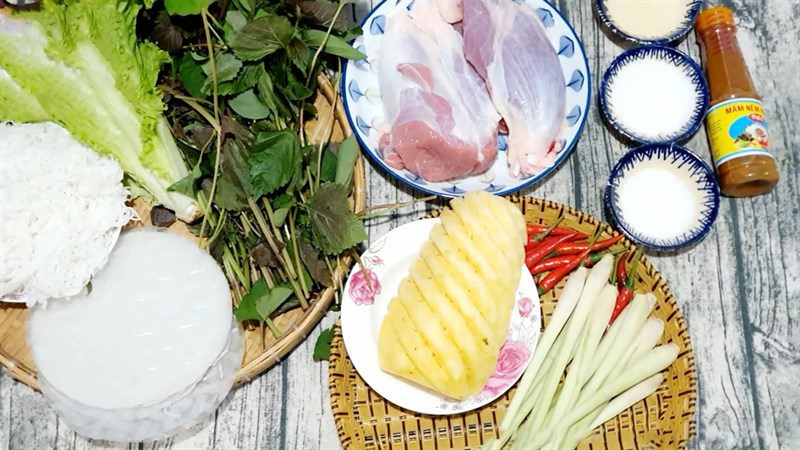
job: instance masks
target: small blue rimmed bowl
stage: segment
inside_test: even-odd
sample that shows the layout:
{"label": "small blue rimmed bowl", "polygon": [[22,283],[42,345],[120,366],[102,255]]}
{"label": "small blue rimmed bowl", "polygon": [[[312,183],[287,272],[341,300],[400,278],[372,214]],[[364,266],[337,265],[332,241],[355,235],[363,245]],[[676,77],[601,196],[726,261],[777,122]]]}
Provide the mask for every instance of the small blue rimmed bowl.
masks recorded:
{"label": "small blue rimmed bowl", "polygon": [[709,232],[717,216],[719,205],[719,190],[713,170],[694,153],[677,145],[647,144],[630,151],[621,158],[612,170],[605,193],[606,207],[620,230],[632,240],[657,250],[673,251],[701,241]]}
{"label": "small blue rimmed bowl", "polygon": [[604,25],[615,34],[627,40],[641,45],[650,44],[667,44],[675,41],[687,34],[694,24],[701,9],[703,4],[703,0],[686,0],[686,9],[683,21],[678,28],[663,36],[649,37],[643,36],[639,36],[623,31],[613,18],[609,14],[607,7],[607,0],[595,0],[595,9],[602,24]]}
{"label": "small blue rimmed bowl", "polygon": [[[670,47],[658,45],[649,45],[628,50],[617,57],[603,75],[599,95],[599,100],[604,116],[611,127],[619,133],[635,142],[644,143],[665,143],[680,142],[686,140],[696,133],[702,124],[710,99],[708,86],[702,70],[699,65],[686,54]],[[653,133],[643,129],[638,129],[630,122],[636,119],[623,117],[625,113],[614,106],[621,103],[624,89],[634,89],[630,83],[619,82],[622,73],[633,65],[647,60],[651,60],[669,64],[675,67],[681,75],[686,77],[686,83],[693,89],[693,96],[684,111],[679,111],[682,122],[673,123],[671,129],[660,133]],[[663,86],[654,85],[645,95],[636,97],[637,117],[647,114],[657,117],[668,105],[669,98],[665,98]],[[650,83],[651,79],[641,79],[642,84]]]}

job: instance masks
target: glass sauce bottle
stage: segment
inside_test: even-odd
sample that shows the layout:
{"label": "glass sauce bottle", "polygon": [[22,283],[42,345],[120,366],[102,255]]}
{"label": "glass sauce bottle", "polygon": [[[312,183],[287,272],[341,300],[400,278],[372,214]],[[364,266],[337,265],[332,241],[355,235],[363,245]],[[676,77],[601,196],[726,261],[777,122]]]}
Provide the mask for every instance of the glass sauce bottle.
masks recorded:
{"label": "glass sauce bottle", "polygon": [[724,7],[715,7],[704,10],[698,17],[695,29],[701,49],[711,96],[710,108],[706,118],[706,128],[722,194],[735,197],[755,196],[767,192],[779,182],[779,174],[773,157],[769,152],[770,141],[760,96],[756,92],[737,40],[732,10]]}

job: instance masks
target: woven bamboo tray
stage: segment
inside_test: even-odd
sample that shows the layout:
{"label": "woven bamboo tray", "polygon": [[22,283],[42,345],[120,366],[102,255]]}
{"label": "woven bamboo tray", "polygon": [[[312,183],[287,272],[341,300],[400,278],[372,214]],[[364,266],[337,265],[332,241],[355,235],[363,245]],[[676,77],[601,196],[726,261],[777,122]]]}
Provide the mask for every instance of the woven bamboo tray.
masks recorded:
{"label": "woven bamboo tray", "polygon": [[[309,307],[305,310],[298,308],[286,312],[273,319],[282,336],[277,339],[268,331],[264,337],[259,327],[245,329],[245,350],[242,366],[236,377],[237,384],[250,380],[268,369],[305,339],[311,330],[327,311],[334,297],[334,288],[329,288],[314,294],[309,298]],[[27,310],[23,304],[0,303],[0,363],[11,376],[38,391],[39,387],[35,367],[25,340],[25,322],[27,318]],[[326,137],[335,143],[352,134],[341,101],[327,77],[321,75],[318,79],[318,90],[314,99],[314,105],[318,110],[317,119],[306,122],[305,129],[310,142],[318,142]],[[350,200],[354,211],[364,210],[366,201],[366,187],[363,157],[359,157],[354,168],[353,193]],[[149,208],[146,203],[137,201],[133,203],[142,221],[131,226],[150,225]],[[335,275],[340,278],[347,273],[353,262],[350,256],[343,258],[345,267],[340,266]],[[192,236],[181,221],[169,228],[180,234]]]}
{"label": "woven bamboo tray", "polygon": [[[509,403],[513,389],[494,402],[476,411],[450,416],[429,416],[402,409],[388,402],[364,383],[347,356],[340,329],[337,325],[331,347],[329,386],[332,410],[338,433],[345,449],[367,449],[412,450],[477,448],[487,441],[497,437],[497,427]],[[578,449],[683,449],[696,432],[695,416],[697,379],[693,354],[685,320],[665,282],[650,262],[643,258],[636,273],[636,285],[639,291],[651,290],[658,300],[652,315],[666,321],[661,343],[674,342],[679,346],[679,357],[665,373],[665,380],[655,393],[606,423],[579,445]],[[550,223],[563,214],[562,225],[590,234],[599,223],[603,228],[603,238],[618,234],[609,226],[588,215],[561,204],[545,200],[512,196],[511,200],[521,208],[528,222]],[[547,323],[555,307],[556,299],[564,285],[564,280],[555,289],[541,298],[543,321]],[[634,248],[626,238],[615,247]]]}

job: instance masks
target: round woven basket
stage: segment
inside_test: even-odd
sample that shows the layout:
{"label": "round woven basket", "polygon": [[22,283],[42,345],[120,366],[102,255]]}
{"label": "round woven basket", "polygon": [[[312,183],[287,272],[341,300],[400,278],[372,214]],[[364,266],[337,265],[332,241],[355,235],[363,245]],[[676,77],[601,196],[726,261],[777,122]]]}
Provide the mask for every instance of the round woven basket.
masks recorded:
{"label": "round woven basket", "polygon": [[[335,289],[331,287],[311,295],[308,309],[295,308],[273,318],[282,335],[278,339],[268,332],[264,334],[258,326],[245,328],[245,350],[242,366],[236,376],[237,384],[250,380],[268,369],[306,338],[308,334],[327,311],[334,297]],[[25,322],[27,318],[27,310],[24,304],[0,303],[0,363],[11,376],[35,389],[39,389],[35,366],[25,340]],[[337,142],[352,134],[341,101],[327,77],[321,75],[318,79],[318,88],[314,101],[318,117],[305,123],[306,135],[311,143],[326,140]],[[353,211],[360,211],[365,208],[366,200],[364,162],[359,156],[354,169],[353,188],[350,200]],[[135,201],[134,205],[142,221],[129,226],[150,225],[149,208],[145,202]],[[353,260],[347,255],[334,275],[341,278],[348,272]],[[176,222],[170,229],[180,234],[193,236],[182,222]]]}
{"label": "round woven basket", "polygon": [[[385,400],[368,386],[358,374],[347,355],[340,329],[337,325],[331,347],[329,388],[333,414],[340,439],[345,449],[388,449],[393,450],[426,449],[456,449],[477,448],[487,441],[497,438],[497,427],[510,401],[514,389],[487,406],[471,412],[447,416],[430,416],[403,409]],[[657,392],[607,422],[579,445],[578,449],[683,449],[696,432],[695,416],[697,379],[694,360],[686,322],[666,284],[652,264],[643,257],[636,274],[636,285],[639,291],[652,291],[658,300],[652,314],[666,322],[661,343],[675,342],[679,347],[679,357],[666,371],[664,381]],[[599,225],[603,231],[603,238],[618,235],[613,229],[594,218],[564,205],[546,200],[513,196],[509,199],[520,207],[528,222],[549,224],[560,216],[565,217],[560,225],[589,234]],[[554,309],[557,298],[565,282],[561,281],[556,288],[541,297],[542,316],[546,325]],[[615,248],[625,247],[632,250],[634,245],[624,238]]]}

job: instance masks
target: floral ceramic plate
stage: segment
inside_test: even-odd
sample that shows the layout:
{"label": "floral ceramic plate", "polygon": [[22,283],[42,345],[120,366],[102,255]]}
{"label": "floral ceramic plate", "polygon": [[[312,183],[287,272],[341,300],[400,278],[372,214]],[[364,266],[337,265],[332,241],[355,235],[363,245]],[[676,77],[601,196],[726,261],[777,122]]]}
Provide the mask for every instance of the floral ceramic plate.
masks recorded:
{"label": "floral ceramic plate", "polygon": [[[379,330],[389,304],[431,230],[440,219],[425,219],[406,224],[395,229],[375,241],[361,257],[366,270],[362,271],[356,264],[351,272],[342,298],[341,317],[342,332],[347,351],[356,369],[366,383],[387,400],[403,408],[422,413],[439,415],[460,413],[478,408],[491,402],[508,390],[520,377],[528,363],[538,341],[541,325],[539,299],[533,279],[525,267],[520,268],[522,274],[505,343],[501,349],[496,371],[479,394],[462,401],[445,398],[383,371],[379,368],[378,347]],[[366,283],[365,272],[370,279],[371,283]]]}
{"label": "floral ceramic plate", "polygon": [[404,169],[396,169],[387,165],[379,148],[379,141],[383,124],[384,111],[377,76],[381,39],[392,11],[396,8],[412,9],[415,2],[425,0],[384,0],[368,14],[361,24],[364,33],[351,44],[367,56],[365,59],[347,62],[343,70],[342,83],[342,95],[349,122],[364,151],[375,163],[406,184],[423,192],[448,197],[460,196],[470,191],[483,190],[500,195],[510,194],[526,187],[545,177],[563,161],[577,142],[585,122],[590,99],[590,87],[589,65],[581,42],[574,30],[558,10],[545,0],[523,0],[537,12],[551,43],[559,55],[566,89],[565,119],[567,127],[558,155],[550,166],[538,173],[521,178],[515,178],[510,175],[506,157],[507,142],[505,134],[498,137],[498,156],[492,165],[485,173],[461,179],[445,182],[428,182]]}

